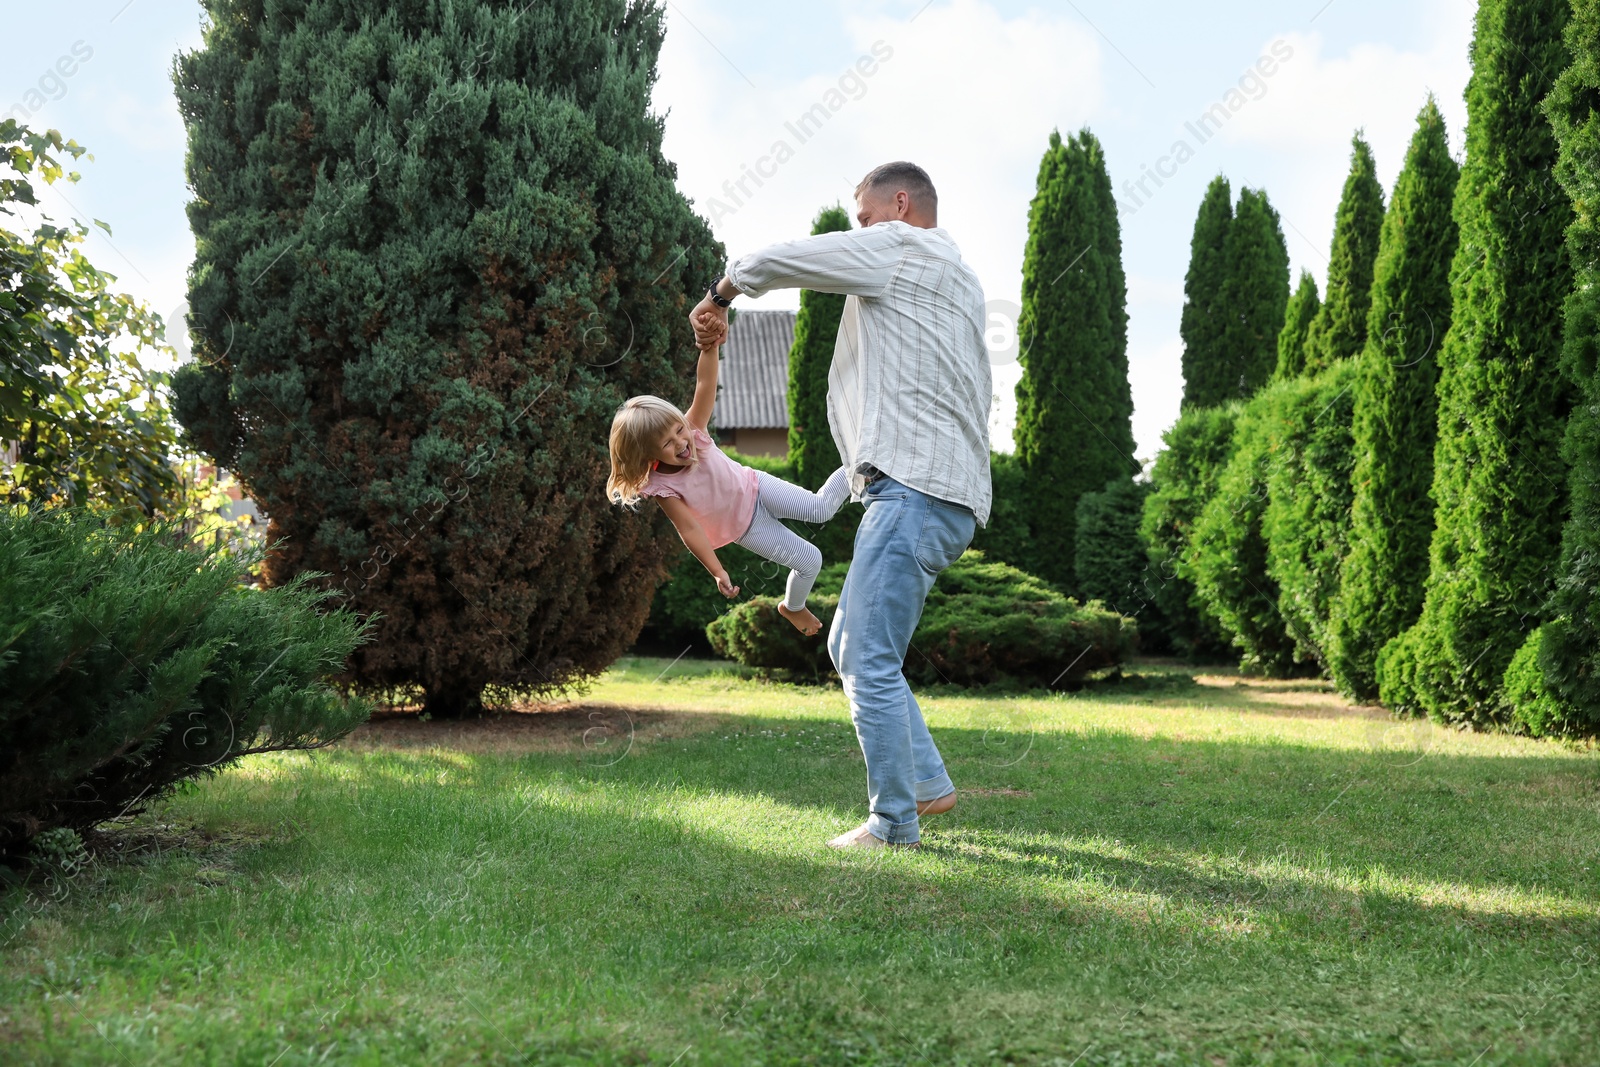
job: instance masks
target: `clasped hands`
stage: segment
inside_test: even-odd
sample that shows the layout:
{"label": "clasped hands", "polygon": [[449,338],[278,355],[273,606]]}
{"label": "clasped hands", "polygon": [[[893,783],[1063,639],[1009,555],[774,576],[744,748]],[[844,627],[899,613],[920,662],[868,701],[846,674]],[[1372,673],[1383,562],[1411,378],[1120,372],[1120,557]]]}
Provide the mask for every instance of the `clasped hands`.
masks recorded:
{"label": "clasped hands", "polygon": [[704,349],[713,348],[725,342],[729,327],[727,309],[719,306],[707,298],[703,298],[690,313],[689,322],[695,333],[697,347]]}

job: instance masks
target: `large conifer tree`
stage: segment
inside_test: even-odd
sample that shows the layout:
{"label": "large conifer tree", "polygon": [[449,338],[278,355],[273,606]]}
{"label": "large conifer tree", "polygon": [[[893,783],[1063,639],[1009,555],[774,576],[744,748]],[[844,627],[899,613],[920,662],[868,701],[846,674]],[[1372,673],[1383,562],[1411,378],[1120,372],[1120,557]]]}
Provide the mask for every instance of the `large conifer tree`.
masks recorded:
{"label": "large conifer tree", "polygon": [[685,311],[718,268],[718,247],[675,187],[649,97],[663,32],[662,9],[648,0],[576,0],[558,5],[466,0],[443,6],[335,0],[263,5],[259,0],[208,0],[204,46],[178,58],[174,79],[189,138],[190,218],[198,246],[188,289],[197,360],[177,380],[178,413],[195,441],[239,477],[271,519],[267,581],[276,586],[316,570],[359,611],[382,614],[378,640],[354,657],[355,680],[368,687],[419,685],[435,715],[475,714],[488,683],[552,691],[603,670],[637,634],[674,538],[664,518],[614,509],[604,499],[609,418],[622,399],[645,391],[687,401],[695,356]]}
{"label": "large conifer tree", "polygon": [[[787,400],[789,417],[788,454],[797,481],[808,488],[817,489],[842,462],[831,433],[827,412],[828,376],[845,299],[844,295],[802,290],[789,362],[789,382]],[[821,210],[814,220],[812,235],[851,229],[850,215],[839,205]]]}
{"label": "large conifer tree", "polygon": [[1312,324],[1305,348],[1305,373],[1314,373],[1361,352],[1365,343],[1373,272],[1384,216],[1383,192],[1375,173],[1375,164],[1369,147],[1359,132],[1352,139],[1351,165],[1337,211],[1329,263],[1327,291],[1321,308]]}
{"label": "large conifer tree", "polygon": [[1182,371],[1184,378],[1183,408],[1216,405],[1234,394],[1235,383],[1230,377],[1223,341],[1226,319],[1219,300],[1226,276],[1226,242],[1233,214],[1229,179],[1219,174],[1211,181],[1199,209],[1191,241],[1191,258],[1185,281],[1185,301],[1179,330],[1183,342]]}
{"label": "large conifer tree", "polygon": [[1287,305],[1284,325],[1277,342],[1278,356],[1274,377],[1281,379],[1296,377],[1304,371],[1306,342],[1311,325],[1320,310],[1320,300],[1315,280],[1309,271],[1302,270],[1299,282]]}
{"label": "large conifer tree", "polygon": [[1022,307],[1018,331],[1024,372],[1017,388],[1016,451],[1029,488],[1027,508],[1032,571],[1066,590],[1074,587],[1075,513],[1080,495],[1102,489],[1112,478],[1135,473],[1131,388],[1128,380],[1126,290],[1116,206],[1101,144],[1087,128],[1064,141],[1055,131],[1040,165],[1036,195],[1030,206],[1029,231],[1023,268]]}
{"label": "large conifer tree", "polygon": [[1550,180],[1557,144],[1539,105],[1569,61],[1561,37],[1571,0],[1483,0],[1477,12],[1467,99],[1466,155],[1454,209],[1461,239],[1452,272],[1452,324],[1440,354],[1433,494],[1437,506],[1424,606],[1418,622],[1385,646],[1378,665],[1380,696],[1390,707],[1424,710],[1437,719],[1481,723],[1498,716],[1501,680],[1526,631],[1538,622],[1553,584],[1566,504],[1560,446],[1571,401],[1570,385],[1560,372],[1561,306],[1573,278],[1562,236],[1572,215],[1567,199]]}
{"label": "large conifer tree", "polygon": [[1431,497],[1436,411],[1436,353],[1449,327],[1451,308],[1449,272],[1459,233],[1451,211],[1460,170],[1449,152],[1444,120],[1432,97],[1423,108],[1383,224],[1364,347],[1359,363],[1353,413],[1355,458],[1349,546],[1332,612],[1328,668],[1343,692],[1365,701],[1377,697],[1376,657],[1384,644],[1416,620],[1422,604],[1434,507]]}
{"label": "large conifer tree", "polygon": [[1565,35],[1573,62],[1559,78],[1546,106],[1561,148],[1556,174],[1577,210],[1566,235],[1576,283],[1565,304],[1564,370],[1576,386],[1582,401],[1573,411],[1565,442],[1565,454],[1572,467],[1570,482],[1570,518],[1565,527],[1560,579],[1553,604],[1557,618],[1547,626],[1541,665],[1545,683],[1560,703],[1562,722],[1543,724],[1548,728],[1593,732],[1600,723],[1600,216],[1600,17],[1600,0],[1577,0]]}
{"label": "large conifer tree", "polygon": [[1226,276],[1219,299],[1225,320],[1222,341],[1225,373],[1224,398],[1248,398],[1270,379],[1277,364],[1277,341],[1284,326],[1289,293],[1288,254],[1277,213],[1263,190],[1241,189],[1224,252]]}

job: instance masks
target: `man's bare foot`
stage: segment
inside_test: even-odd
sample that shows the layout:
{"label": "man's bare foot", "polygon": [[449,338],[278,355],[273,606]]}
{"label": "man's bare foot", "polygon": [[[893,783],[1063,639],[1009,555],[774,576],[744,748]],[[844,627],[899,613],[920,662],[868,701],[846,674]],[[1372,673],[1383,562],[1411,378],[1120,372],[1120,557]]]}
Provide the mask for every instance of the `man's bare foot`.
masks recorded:
{"label": "man's bare foot", "polygon": [[871,833],[864,822],[861,826],[838,836],[828,842],[828,847],[836,849],[876,849],[880,848],[915,849],[922,847],[920,841],[891,844]]}
{"label": "man's bare foot", "polygon": [[956,792],[952,792],[942,797],[927,801],[918,801],[917,806],[918,817],[945,813],[953,809],[956,804]]}
{"label": "man's bare foot", "polygon": [[807,608],[803,608],[798,611],[793,610],[780,603],[778,607],[779,613],[806,636],[812,636],[819,632],[821,624],[819,619]]}

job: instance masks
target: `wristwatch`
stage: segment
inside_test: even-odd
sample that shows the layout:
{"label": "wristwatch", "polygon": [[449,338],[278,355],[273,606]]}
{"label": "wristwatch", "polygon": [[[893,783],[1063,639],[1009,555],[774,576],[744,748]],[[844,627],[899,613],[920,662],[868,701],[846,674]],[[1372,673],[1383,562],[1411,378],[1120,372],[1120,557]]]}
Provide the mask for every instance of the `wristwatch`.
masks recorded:
{"label": "wristwatch", "polygon": [[707,294],[708,298],[716,305],[723,308],[728,308],[732,302],[732,298],[725,298],[719,295],[717,291],[717,283],[714,282],[708,289]]}

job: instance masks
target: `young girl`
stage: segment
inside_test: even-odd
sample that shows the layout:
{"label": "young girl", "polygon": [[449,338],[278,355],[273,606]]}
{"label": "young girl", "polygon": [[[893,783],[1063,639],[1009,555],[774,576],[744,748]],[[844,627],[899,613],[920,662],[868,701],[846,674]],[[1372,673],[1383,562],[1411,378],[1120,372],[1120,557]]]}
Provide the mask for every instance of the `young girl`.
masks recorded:
{"label": "young girl", "polygon": [[781,524],[780,518],[823,523],[835,514],[850,491],[843,466],[815,493],[732,461],[719,450],[706,431],[717,390],[720,339],[700,350],[694,399],[686,415],[666,400],[647,395],[631,398],[618,409],[610,434],[611,471],[606,490],[611,502],[632,507],[644,495],[657,498],[686,545],[712,575],[720,592],[730,598],[739,594],[714,551],[730,541],[791,569],[779,612],[805,635],[817,634],[821,623],[804,604],[822,564],[819,549]]}

